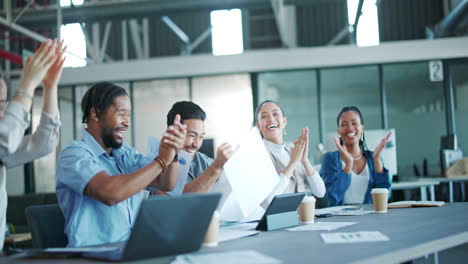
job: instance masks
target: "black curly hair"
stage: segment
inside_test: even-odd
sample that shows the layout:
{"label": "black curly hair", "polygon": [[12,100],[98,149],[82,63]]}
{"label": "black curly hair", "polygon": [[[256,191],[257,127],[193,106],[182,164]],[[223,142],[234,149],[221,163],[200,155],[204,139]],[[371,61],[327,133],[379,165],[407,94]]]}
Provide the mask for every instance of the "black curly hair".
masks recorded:
{"label": "black curly hair", "polygon": [[107,82],[99,82],[90,87],[83,97],[82,99],[81,106],[83,112],[82,123],[88,123],[92,107],[96,110],[97,117],[100,117],[100,114],[104,113],[109,107],[113,105],[115,98],[119,96],[128,95],[125,89],[113,83]]}

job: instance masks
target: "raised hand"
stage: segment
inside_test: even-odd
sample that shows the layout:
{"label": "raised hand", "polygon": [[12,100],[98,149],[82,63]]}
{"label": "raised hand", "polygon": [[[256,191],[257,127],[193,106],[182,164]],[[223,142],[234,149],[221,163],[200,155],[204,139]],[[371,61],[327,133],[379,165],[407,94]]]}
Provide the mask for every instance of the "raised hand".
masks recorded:
{"label": "raised hand", "polygon": [[44,89],[48,89],[52,88],[57,87],[58,83],[60,79],[63,68],[64,62],[65,62],[65,58],[64,54],[66,50],[66,47],[63,47],[64,43],[63,39],[55,49],[55,59],[52,65],[47,72],[43,80],[43,83]]}
{"label": "raised hand", "polygon": [[165,132],[161,141],[159,148],[159,156],[167,163],[165,164],[170,164],[179,150],[180,150],[184,147],[186,134],[186,126],[180,122],[181,118],[180,115],[176,115],[174,120],[174,124],[168,127]]}
{"label": "raised hand", "polygon": [[32,58],[28,57],[24,66],[22,83],[20,86],[20,92],[26,93],[31,96],[32,96],[35,89],[40,83],[43,79],[47,72],[54,62],[56,58],[55,51],[56,40],[48,40],[43,42]]}
{"label": "raised hand", "polygon": [[349,173],[351,172],[353,166],[354,160],[353,156],[349,153],[345,147],[341,145],[339,139],[335,135],[334,140],[339,153],[341,159],[345,164],[344,172]]}
{"label": "raised hand", "polygon": [[374,161],[374,168],[375,172],[380,173],[384,172],[383,171],[383,165],[380,157],[383,149],[386,145],[392,134],[390,131],[381,141],[374,151],[373,157]]}
{"label": "raised hand", "polygon": [[374,151],[373,157],[375,158],[373,159],[380,159],[380,158],[382,151],[386,145],[392,134],[392,132],[389,132],[381,141]]}
{"label": "raised hand", "polygon": [[301,136],[303,139],[305,143],[305,146],[303,154],[301,160],[302,163],[309,162],[308,158],[309,146],[309,129],[310,128],[306,127],[302,129],[302,133]]}
{"label": "raised hand", "polygon": [[214,164],[214,166],[218,168],[222,168],[227,161],[232,155],[232,148],[230,144],[226,143],[225,143],[218,147],[216,157],[213,164]]}
{"label": "raised hand", "polygon": [[287,177],[291,177],[297,165],[298,165],[302,158],[304,154],[305,144],[306,146],[305,141],[301,134],[301,136],[298,139],[294,141],[294,146],[291,150],[290,155],[290,160],[288,164],[284,170],[281,172]]}
{"label": "raised hand", "polygon": [[306,149],[306,144],[304,139],[301,134],[301,136],[295,141],[294,142],[294,146],[291,150],[290,164],[291,163],[296,163],[302,160],[304,153],[305,147]]}

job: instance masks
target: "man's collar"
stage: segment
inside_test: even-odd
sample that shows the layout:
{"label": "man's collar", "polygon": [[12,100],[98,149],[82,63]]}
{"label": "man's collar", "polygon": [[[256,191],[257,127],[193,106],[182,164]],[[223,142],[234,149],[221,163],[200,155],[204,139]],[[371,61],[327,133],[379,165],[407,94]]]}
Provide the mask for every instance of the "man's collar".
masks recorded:
{"label": "man's collar", "polygon": [[90,133],[85,129],[83,131],[82,140],[90,147],[92,152],[97,156],[99,156],[105,153],[107,152],[102,148],[102,147]]}

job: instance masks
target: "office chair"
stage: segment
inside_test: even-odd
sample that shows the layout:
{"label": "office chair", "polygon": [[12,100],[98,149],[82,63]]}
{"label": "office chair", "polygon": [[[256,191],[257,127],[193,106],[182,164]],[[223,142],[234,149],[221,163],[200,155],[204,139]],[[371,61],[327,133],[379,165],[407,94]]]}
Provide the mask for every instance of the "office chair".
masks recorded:
{"label": "office chair", "polygon": [[64,218],[60,206],[57,204],[49,204],[47,205],[40,205],[30,206],[25,209],[25,212],[28,224],[31,230],[33,247],[36,248],[61,247],[66,247],[68,243],[67,237],[64,232]]}

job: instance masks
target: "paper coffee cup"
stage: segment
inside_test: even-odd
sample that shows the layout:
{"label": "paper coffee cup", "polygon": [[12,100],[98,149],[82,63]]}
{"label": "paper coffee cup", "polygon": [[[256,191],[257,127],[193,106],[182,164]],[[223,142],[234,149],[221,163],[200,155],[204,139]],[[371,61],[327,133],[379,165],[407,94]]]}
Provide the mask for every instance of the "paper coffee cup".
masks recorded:
{"label": "paper coffee cup", "polygon": [[220,219],[220,213],[216,210],[213,215],[204,240],[203,245],[209,247],[216,247],[218,244],[219,227]]}
{"label": "paper coffee cup", "polygon": [[314,223],[315,213],[315,205],[316,199],[312,196],[305,196],[301,203],[299,207],[299,210],[300,222],[305,224]]}
{"label": "paper coffee cup", "polygon": [[373,188],[371,192],[372,195],[375,212],[380,213],[385,213],[387,212],[388,198],[388,189],[384,188]]}

